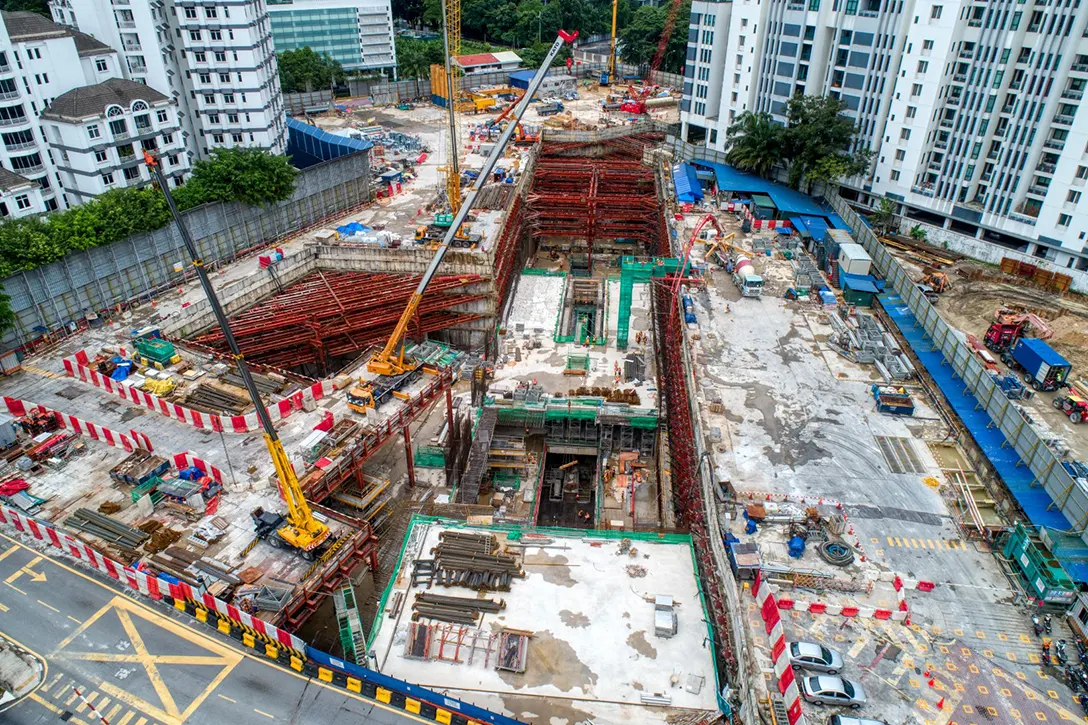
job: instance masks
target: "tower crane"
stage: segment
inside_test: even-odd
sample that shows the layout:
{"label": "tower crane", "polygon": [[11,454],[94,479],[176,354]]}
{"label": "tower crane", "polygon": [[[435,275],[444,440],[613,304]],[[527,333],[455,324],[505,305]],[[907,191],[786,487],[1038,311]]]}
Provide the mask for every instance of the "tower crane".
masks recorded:
{"label": "tower crane", "polygon": [[368,363],[368,370],[372,373],[384,376],[401,376],[418,368],[418,363],[405,359],[403,339],[410,323],[417,311],[427,288],[437,271],[458,230],[473,206],[480,191],[493,170],[526,111],[530,101],[539,89],[553,61],[565,43],[572,43],[579,36],[577,31],[569,33],[560,30],[558,36],[528,86],[517,105],[512,122],[508,123],[497,140],[472,187],[456,214],[440,245],[383,349],[374,355]]}
{"label": "tower crane", "polygon": [[446,184],[447,198],[450,208],[450,214],[457,215],[461,205],[461,176],[459,166],[459,147],[457,137],[456,102],[459,92],[459,85],[456,73],[458,69],[454,59],[461,55],[461,0],[442,0],[445,22],[444,40],[446,80],[447,78],[449,131],[448,156],[446,167]]}
{"label": "tower crane", "polygon": [[259,507],[251,512],[258,537],[267,541],[275,548],[291,548],[297,550],[304,559],[311,560],[318,557],[323,544],[329,539],[330,529],[314,517],[289,459],[279,438],[250,371],[236,340],[188,229],[178,210],[157,156],[145,150],[144,159],[165,197],[199,280],[230,350],[232,358],[245,385],[264,433],[265,442],[273,461],[281,494],[287,505],[287,515],[267,511]]}
{"label": "tower crane", "polygon": [[659,69],[663,60],[669,42],[676,23],[679,10],[682,4],[683,0],[672,0],[661,36],[654,56],[651,63],[647,80],[652,83],[655,75]]}
{"label": "tower crane", "polygon": [[599,81],[599,85],[603,87],[609,86],[615,77],[616,67],[617,26],[617,20],[618,0],[613,0],[612,5],[612,15],[610,45],[610,50],[605,72],[601,74]]}

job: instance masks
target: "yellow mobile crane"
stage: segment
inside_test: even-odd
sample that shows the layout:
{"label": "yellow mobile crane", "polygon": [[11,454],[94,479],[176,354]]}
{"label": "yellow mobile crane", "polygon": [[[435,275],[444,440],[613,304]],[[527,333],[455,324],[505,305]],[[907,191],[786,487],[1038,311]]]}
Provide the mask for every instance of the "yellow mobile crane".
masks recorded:
{"label": "yellow mobile crane", "polygon": [[[428,268],[421,279],[384,348],[372,357],[368,364],[368,370],[372,373],[397,379],[409,376],[420,367],[418,363],[405,359],[403,338],[422,300],[423,295],[438,269],[459,228],[472,208],[479,192],[492,172],[532,99],[542,83],[552,62],[565,42],[573,42],[578,36],[577,30],[571,33],[560,31],[543,62],[538,69],[518,104],[512,121],[508,123],[495,144],[471,189],[455,216]],[[358,391],[360,397],[367,393],[373,402],[373,393],[382,384],[378,383],[369,383]]]}
{"label": "yellow mobile crane", "polygon": [[251,512],[258,536],[276,548],[288,547],[297,550],[305,560],[313,560],[319,556],[323,544],[329,539],[330,531],[325,524],[315,519],[303,493],[301,486],[261,398],[252,376],[240,350],[187,227],[178,210],[157,157],[150,152],[144,151],[144,160],[164,194],[171,212],[218,324],[223,332],[233,359],[243,380],[263,429],[265,441],[275,467],[281,493],[287,505],[287,515],[264,511],[260,506]]}

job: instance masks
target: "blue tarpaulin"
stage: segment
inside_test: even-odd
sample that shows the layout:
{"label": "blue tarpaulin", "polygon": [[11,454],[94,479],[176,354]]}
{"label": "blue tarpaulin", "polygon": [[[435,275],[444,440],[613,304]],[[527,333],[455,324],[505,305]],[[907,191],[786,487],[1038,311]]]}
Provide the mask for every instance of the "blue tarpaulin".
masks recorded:
{"label": "blue tarpaulin", "polygon": [[848,288],[857,292],[866,292],[877,294],[883,291],[884,285],[884,281],[876,279],[870,275],[856,275],[845,273],[840,269],[838,274],[840,286],[844,289]]}
{"label": "blue tarpaulin", "polygon": [[112,360],[116,366],[110,375],[111,380],[124,381],[131,374],[134,364],[132,361],[117,357]]}
{"label": "blue tarpaulin", "polygon": [[353,221],[341,226],[337,227],[336,230],[340,235],[345,237],[364,234],[370,230],[369,227]]}
{"label": "blue tarpaulin", "polygon": [[288,131],[288,144],[287,153],[293,165],[299,168],[304,168],[320,162],[363,151],[368,151],[373,144],[367,141],[330,133],[288,116],[286,120]]}
{"label": "blue tarpaulin", "polygon": [[696,203],[702,200],[704,196],[695,169],[691,164],[682,163],[672,166],[672,173],[677,199],[682,203]]}

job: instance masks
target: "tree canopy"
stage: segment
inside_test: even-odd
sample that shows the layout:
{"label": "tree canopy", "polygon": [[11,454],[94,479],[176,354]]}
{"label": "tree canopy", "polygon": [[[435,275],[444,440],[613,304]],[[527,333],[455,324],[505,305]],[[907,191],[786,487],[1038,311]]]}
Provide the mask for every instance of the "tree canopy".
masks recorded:
{"label": "tree canopy", "polygon": [[[642,5],[633,13],[629,23],[625,24],[619,32],[620,54],[624,61],[636,65],[649,63],[654,59],[659,41],[664,31],[668,12],[668,6],[657,7]],[[676,22],[661,65],[662,70],[678,73],[683,72],[687,43],[687,20],[690,15],[691,7],[691,0],[685,0],[678,13]]]}
{"label": "tree canopy", "polygon": [[0,10],[7,12],[27,11],[37,13],[47,18],[52,18],[48,5],[48,0],[0,0]]}
{"label": "tree canopy", "polygon": [[344,81],[344,72],[341,64],[325,53],[318,53],[308,46],[294,50],[283,51],[277,54],[279,73],[283,91],[289,93],[328,89]]}
{"label": "tree canopy", "polygon": [[787,125],[780,125],[767,113],[754,114],[750,112],[742,113],[728,129],[727,159],[738,168],[767,177],[777,165],[785,166],[790,186],[799,189],[803,184],[810,193],[816,184],[833,184],[842,178],[862,174],[868,170],[872,155],[868,149],[851,150],[856,130],[852,120],[841,113],[846,107],[844,102],[837,98],[796,95],[787,103]]}
{"label": "tree canopy", "polygon": [[[33,216],[6,220],[0,224],[0,278],[50,263],[72,252],[109,244],[134,234],[154,231],[171,223],[171,216],[164,196],[158,188],[147,186],[112,190],[70,209],[45,216]],[[205,203],[237,201],[253,206],[287,199],[293,194],[296,171],[284,157],[272,155],[259,149],[216,149],[208,161],[198,161],[188,182],[173,192],[179,207],[183,210]]]}

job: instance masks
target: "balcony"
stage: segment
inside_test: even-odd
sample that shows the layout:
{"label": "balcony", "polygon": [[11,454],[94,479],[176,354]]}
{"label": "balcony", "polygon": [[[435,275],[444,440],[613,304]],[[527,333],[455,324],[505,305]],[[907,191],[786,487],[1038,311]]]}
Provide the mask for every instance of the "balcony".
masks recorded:
{"label": "balcony", "polygon": [[129,131],[125,130],[126,131],[113,132],[112,137],[114,141],[119,141],[131,138],[133,134]]}
{"label": "balcony", "polygon": [[863,10],[858,12],[858,15],[862,17],[876,18],[879,17],[879,11],[873,10]]}
{"label": "balcony", "polygon": [[1063,115],[1059,114],[1054,116],[1053,123],[1062,125],[1071,126],[1073,123],[1074,117],[1070,115]]}
{"label": "balcony", "polygon": [[933,161],[928,163],[928,167],[930,170],[939,172],[942,168],[942,164],[939,162]]}
{"label": "balcony", "polygon": [[1009,84],[1009,88],[1013,90],[1020,90],[1022,85],[1022,80],[1014,80]]}
{"label": "balcony", "polygon": [[980,177],[980,181],[987,182],[991,181],[993,175],[992,172],[984,172]]}
{"label": "balcony", "polygon": [[24,176],[29,176],[34,174],[45,173],[47,167],[40,163],[33,166],[15,169],[15,173]]}
{"label": "balcony", "polygon": [[1000,158],[1000,150],[991,150],[986,157],[989,160],[996,160]]}
{"label": "balcony", "polygon": [[147,73],[147,66],[143,64],[137,64],[129,63],[130,72],[137,73]]}
{"label": "balcony", "polygon": [[1074,63],[1071,67],[1072,72],[1084,73],[1088,73],[1088,63]]}
{"label": "balcony", "polygon": [[1062,92],[1061,96],[1063,99],[1078,100],[1082,100],[1083,96],[1083,91],[1069,89]]}
{"label": "balcony", "polygon": [[912,192],[926,196],[931,198],[935,197],[935,191],[930,187],[915,185],[912,188]]}
{"label": "balcony", "polygon": [[1044,162],[1041,162],[1037,165],[1036,170],[1047,174],[1053,174],[1056,169],[1056,164]]}
{"label": "balcony", "polygon": [[788,10],[801,11],[805,10],[805,4],[802,2],[789,2],[787,5]]}
{"label": "balcony", "polygon": [[935,148],[943,150],[947,150],[948,146],[947,140],[938,140],[933,143]]}
{"label": "balcony", "polygon": [[25,116],[15,118],[0,118],[0,126],[14,126],[26,124],[30,120]]}
{"label": "balcony", "polygon": [[1037,218],[1017,212],[1010,212],[1007,216],[1012,220],[1027,224],[1034,226],[1037,222]]}
{"label": "balcony", "polygon": [[981,19],[971,19],[968,23],[969,27],[980,28],[983,24]]}
{"label": "balcony", "polygon": [[0,65],[0,73],[6,73],[12,71],[12,67],[10,63],[4,63]]}
{"label": "balcony", "polygon": [[16,152],[24,150],[33,149],[37,149],[37,143],[33,141],[15,144],[5,144],[5,149],[9,152]]}
{"label": "balcony", "polygon": [[950,119],[942,119],[940,122],[940,126],[951,129],[954,128],[954,121]]}
{"label": "balcony", "polygon": [[138,42],[126,42],[122,45],[125,52],[138,52],[142,51],[142,44]]}
{"label": "balcony", "polygon": [[1064,150],[1064,141],[1056,140],[1052,139],[1047,141],[1043,144],[1044,148],[1052,149],[1058,151]]}
{"label": "balcony", "polygon": [[1000,112],[1004,114],[1012,114],[1015,108],[1015,104],[1008,104],[1010,105],[1003,106]]}
{"label": "balcony", "polygon": [[1042,186],[1037,185],[1033,185],[1028,188],[1027,193],[1035,195],[1045,197],[1047,193],[1047,188]]}
{"label": "balcony", "polygon": [[0,100],[4,100],[17,99],[20,95],[17,89],[16,91],[4,92],[0,92]]}
{"label": "balcony", "polygon": [[111,4],[115,6],[130,6],[130,0],[111,0]]}
{"label": "balcony", "polygon": [[134,29],[138,26],[134,20],[118,20],[116,25],[120,28],[125,29]]}

